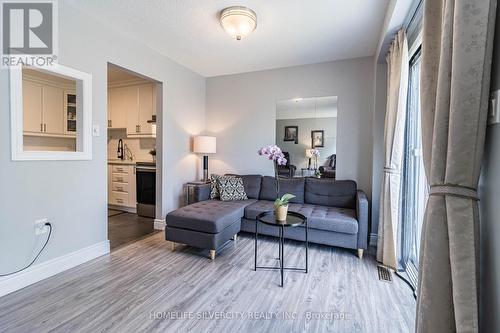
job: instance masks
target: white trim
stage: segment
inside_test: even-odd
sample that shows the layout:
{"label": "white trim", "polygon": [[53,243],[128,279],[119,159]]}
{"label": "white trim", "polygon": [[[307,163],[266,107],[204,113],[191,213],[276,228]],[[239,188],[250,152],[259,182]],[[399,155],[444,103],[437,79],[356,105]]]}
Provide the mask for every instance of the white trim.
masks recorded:
{"label": "white trim", "polygon": [[101,256],[110,253],[110,245],[108,240],[81,249],[53,259],[35,265],[21,272],[5,277],[0,277],[0,297],[37,282],[69,269]]}
{"label": "white trim", "polygon": [[22,68],[19,66],[10,68],[10,94],[11,134],[11,157],[13,161],[42,160],[92,160],[92,75],[81,71],[57,64],[55,64],[49,68],[41,67],[36,69],[68,79],[71,78],[76,80],[77,91],[82,93],[77,94],[77,104],[82,105],[82,112],[77,112],[77,122],[78,126],[76,135],[77,145],[77,151],[73,152],[39,151],[24,151],[23,142],[23,107],[22,84]]}
{"label": "white trim", "polygon": [[163,219],[155,219],[154,222],[154,229],[157,230],[164,230],[166,226],[166,221]]}
{"label": "white trim", "polygon": [[108,84],[108,88],[113,88],[124,87],[140,85],[145,85],[147,84],[154,85],[154,83],[141,78],[136,78],[138,79],[130,79],[117,82],[111,82]]}

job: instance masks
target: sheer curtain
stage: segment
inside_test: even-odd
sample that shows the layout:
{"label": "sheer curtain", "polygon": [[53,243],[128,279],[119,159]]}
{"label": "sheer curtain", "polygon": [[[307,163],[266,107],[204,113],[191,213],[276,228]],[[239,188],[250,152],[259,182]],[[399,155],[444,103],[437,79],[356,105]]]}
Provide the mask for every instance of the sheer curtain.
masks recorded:
{"label": "sheer curtain", "polygon": [[388,69],[387,103],[384,134],[385,164],[382,179],[382,187],[380,201],[379,234],[377,249],[377,260],[392,268],[397,270],[398,252],[398,228],[400,216],[400,201],[402,160],[404,149],[404,133],[406,117],[406,110],[408,83],[408,47],[405,30],[401,29],[398,33],[391,46],[387,57]]}
{"label": "sheer curtain", "polygon": [[424,22],[422,52],[421,89],[423,144],[424,164],[430,190],[422,232],[416,327],[417,332],[478,332],[478,227],[479,219],[477,198],[477,187],[484,144],[489,94],[489,83],[496,0],[426,0],[424,7]]}

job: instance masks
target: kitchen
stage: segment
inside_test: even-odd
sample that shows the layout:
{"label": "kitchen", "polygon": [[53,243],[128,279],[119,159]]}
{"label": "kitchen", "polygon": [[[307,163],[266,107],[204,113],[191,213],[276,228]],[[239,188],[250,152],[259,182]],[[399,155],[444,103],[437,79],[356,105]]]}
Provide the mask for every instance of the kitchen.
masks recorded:
{"label": "kitchen", "polygon": [[108,155],[108,236],[112,250],[155,231],[154,226],[156,196],[156,112],[157,108],[156,89],[157,82],[117,66],[108,63],[108,135],[107,139]]}

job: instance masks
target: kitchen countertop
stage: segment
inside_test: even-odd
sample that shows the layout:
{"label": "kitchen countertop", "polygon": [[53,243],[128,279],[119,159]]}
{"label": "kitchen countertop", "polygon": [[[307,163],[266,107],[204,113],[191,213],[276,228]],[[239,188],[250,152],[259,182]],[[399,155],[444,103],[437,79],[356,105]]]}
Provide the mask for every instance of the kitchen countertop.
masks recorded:
{"label": "kitchen countertop", "polygon": [[130,160],[112,159],[108,159],[108,164],[123,165],[136,165],[136,163],[155,163],[151,160]]}
{"label": "kitchen countertop", "polygon": [[108,164],[112,164],[127,165],[136,165],[136,161],[127,160],[115,159],[109,159],[108,162]]}

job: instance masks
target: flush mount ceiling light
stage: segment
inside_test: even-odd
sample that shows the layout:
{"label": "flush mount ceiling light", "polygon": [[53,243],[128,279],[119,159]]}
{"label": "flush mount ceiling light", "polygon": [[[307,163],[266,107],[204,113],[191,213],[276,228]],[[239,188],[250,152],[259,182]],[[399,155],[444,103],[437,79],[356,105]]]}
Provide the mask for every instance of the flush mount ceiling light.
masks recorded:
{"label": "flush mount ceiling light", "polygon": [[240,40],[244,37],[248,35],[256,29],[257,23],[257,18],[256,13],[252,10],[246,7],[242,6],[233,6],[223,9],[220,16],[220,21],[221,25],[226,32],[237,40]]}

